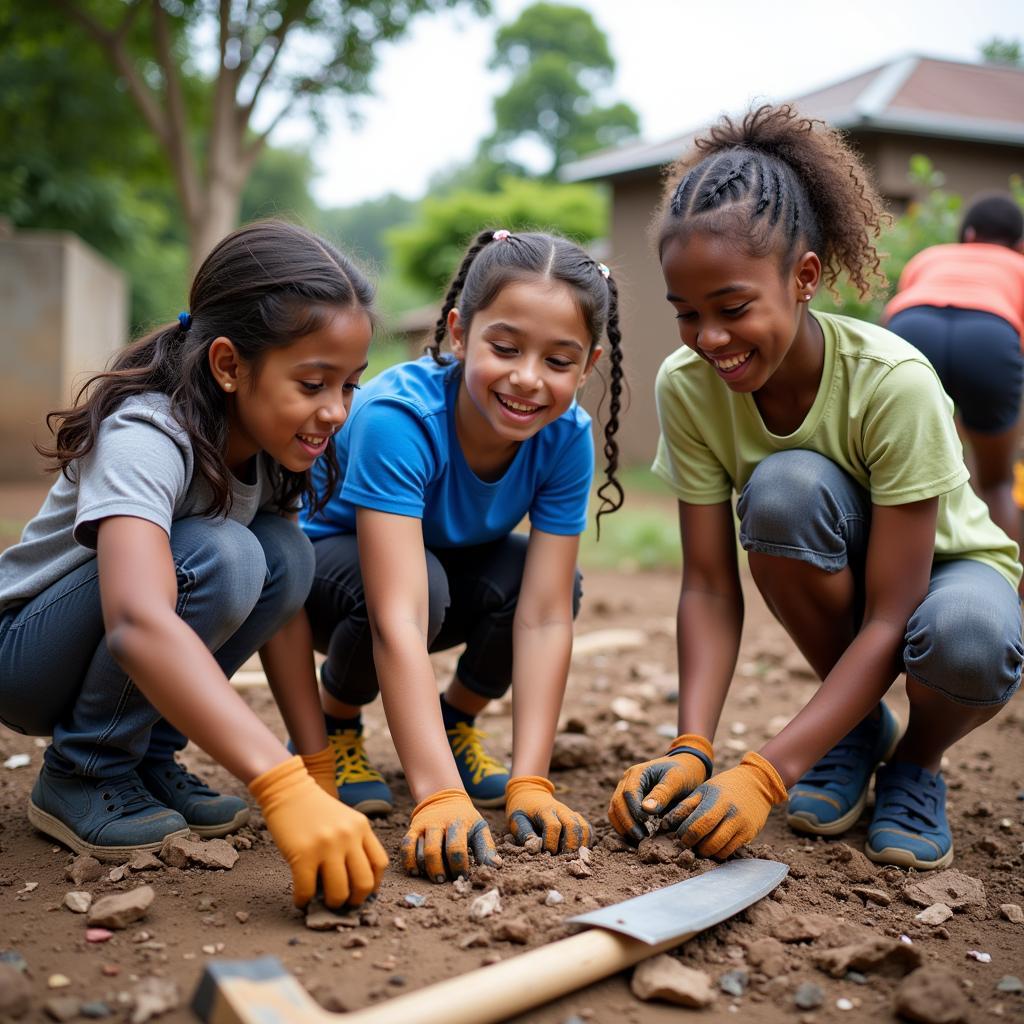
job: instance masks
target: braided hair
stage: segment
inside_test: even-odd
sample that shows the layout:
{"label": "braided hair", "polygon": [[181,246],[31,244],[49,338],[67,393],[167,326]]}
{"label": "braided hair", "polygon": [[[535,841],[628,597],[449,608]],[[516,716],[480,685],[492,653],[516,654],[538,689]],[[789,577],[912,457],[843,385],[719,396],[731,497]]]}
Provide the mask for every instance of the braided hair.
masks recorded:
{"label": "braided hair", "polygon": [[837,132],[823,122],[805,118],[789,105],[764,105],[747,113],[739,123],[726,115],[694,143],[693,149],[669,168],[663,199],[656,223],[659,255],[669,240],[697,230],[742,238],[751,255],[761,257],[773,252],[781,253],[783,270],[787,272],[801,252],[812,250],[822,262],[824,281],[831,289],[844,269],[863,299],[885,283],[874,241],[887,217],[862,161]]}
{"label": "braided hair", "polygon": [[618,430],[624,380],[619,315],[618,289],[609,272],[577,245],[559,236],[529,232],[510,234],[501,232],[496,242],[494,230],[484,230],[470,245],[451,282],[427,350],[439,364],[449,364],[452,358],[441,353],[449,314],[457,305],[461,321],[468,332],[474,314],[494,302],[503,288],[513,282],[541,278],[561,282],[570,288],[594,346],[605,333],[609,343],[610,368],[608,417],[603,430],[606,479],[597,492],[601,505],[596,514],[599,536],[601,516],[619,509],[624,502],[624,492],[617,478],[619,451],[615,436]]}

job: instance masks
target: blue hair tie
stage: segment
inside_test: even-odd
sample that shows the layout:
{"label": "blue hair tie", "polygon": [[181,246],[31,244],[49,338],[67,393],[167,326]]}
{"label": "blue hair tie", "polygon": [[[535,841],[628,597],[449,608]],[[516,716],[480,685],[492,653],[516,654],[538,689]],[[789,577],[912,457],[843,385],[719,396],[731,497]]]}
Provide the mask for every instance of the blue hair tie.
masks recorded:
{"label": "blue hair tie", "polygon": [[186,311],[181,311],[177,317],[181,330],[186,332],[190,329],[192,322],[192,315]]}

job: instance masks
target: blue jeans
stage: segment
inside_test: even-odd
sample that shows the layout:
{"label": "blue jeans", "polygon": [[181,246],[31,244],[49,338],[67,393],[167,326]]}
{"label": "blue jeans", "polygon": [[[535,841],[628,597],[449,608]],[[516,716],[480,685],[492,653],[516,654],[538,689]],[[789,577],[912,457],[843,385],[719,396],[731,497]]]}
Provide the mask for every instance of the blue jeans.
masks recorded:
{"label": "blue jeans", "polygon": [[[1020,686],[1024,648],[1021,641],[1021,613],[1017,592],[999,572],[984,563],[968,558],[934,561],[927,594],[908,621],[901,661],[908,674],[956,703],[973,706],[1003,705]],[[871,522],[870,494],[835,464],[818,453],[796,449],[774,453],[758,465],[741,493],[737,508],[740,519],[740,542],[745,550],[800,560],[831,574],[849,566],[857,582],[858,599],[863,610],[865,566]]]}
{"label": "blue jeans", "polygon": [[[52,735],[52,743],[44,755],[47,765],[60,771],[105,778],[120,775],[147,758],[165,760],[185,746],[188,739],[166,721],[135,686],[108,651],[101,608],[97,563],[94,558],[0,620],[0,723],[29,735]],[[234,521],[192,517],[173,522],[170,543],[178,584],[177,613],[209,647],[228,677],[302,608],[313,577],[312,547],[297,525],[275,514],[260,513],[247,528]]]}
{"label": "blue jeans", "polygon": [[[463,548],[426,550],[429,606],[427,639],[429,652],[439,651],[466,643],[455,673],[462,684],[477,695],[491,699],[501,697],[511,685],[513,654],[512,629],[527,552],[528,536],[514,533],[494,542]],[[321,681],[330,696],[358,707],[372,702],[380,691],[373,658],[372,639],[359,562],[356,534],[341,534],[315,541],[316,571],[307,606],[316,649],[328,655],[321,671]],[[574,583],[573,615],[578,614],[581,598],[581,576],[577,570]]]}

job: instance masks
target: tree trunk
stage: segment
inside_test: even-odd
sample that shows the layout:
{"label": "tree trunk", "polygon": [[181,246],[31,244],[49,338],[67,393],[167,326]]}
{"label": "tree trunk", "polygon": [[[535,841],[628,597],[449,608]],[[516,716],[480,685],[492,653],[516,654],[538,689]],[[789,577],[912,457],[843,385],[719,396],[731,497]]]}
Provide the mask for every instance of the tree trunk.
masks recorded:
{"label": "tree trunk", "polygon": [[219,179],[209,181],[205,186],[202,207],[205,213],[190,224],[190,256],[192,275],[196,272],[204,259],[218,242],[238,225],[244,179],[235,181]]}

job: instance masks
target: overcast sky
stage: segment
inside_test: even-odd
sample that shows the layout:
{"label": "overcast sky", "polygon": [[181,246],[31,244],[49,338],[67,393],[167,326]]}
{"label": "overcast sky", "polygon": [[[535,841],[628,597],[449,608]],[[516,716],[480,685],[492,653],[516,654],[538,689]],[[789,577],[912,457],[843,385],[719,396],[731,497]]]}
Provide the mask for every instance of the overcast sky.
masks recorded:
{"label": "overcast sky", "polygon": [[[754,98],[785,99],[909,52],[962,60],[977,59],[979,45],[993,36],[1024,38],[1024,0],[712,0],[579,0],[608,36],[618,66],[613,95],[632,104],[640,114],[643,139],[656,142],[705,123],[722,110],[742,110]],[[471,157],[479,139],[491,129],[491,100],[508,82],[506,75],[486,71],[496,26],[511,20],[533,0],[494,0],[495,15],[486,21],[461,13],[422,18],[405,41],[382,51],[373,97],[357,102],[364,124],[353,128],[339,101],[329,108],[330,131],[317,139],[302,120],[283,125],[274,138],[278,144],[310,142],[320,174],[313,191],[322,205],[346,205],[393,191],[413,199],[423,193],[431,173]]]}

